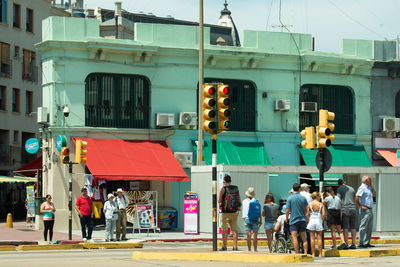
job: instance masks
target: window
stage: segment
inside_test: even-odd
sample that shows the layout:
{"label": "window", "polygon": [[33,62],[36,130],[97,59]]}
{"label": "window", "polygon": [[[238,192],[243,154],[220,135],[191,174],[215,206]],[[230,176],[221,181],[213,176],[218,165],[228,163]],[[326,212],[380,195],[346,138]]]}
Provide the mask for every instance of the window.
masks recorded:
{"label": "window", "polygon": [[147,77],[136,75],[131,75],[96,73],[92,73],[86,77],[85,106],[85,120],[86,126],[110,127],[129,128],[149,128],[150,92],[150,85]]}
{"label": "window", "polygon": [[20,55],[20,47],[18,46],[14,46],[14,58],[15,58],[19,59]]}
{"label": "window", "polygon": [[30,114],[33,110],[33,92],[29,91],[26,91],[26,99],[25,112],[26,114]]}
{"label": "window", "polygon": [[14,131],[13,138],[14,143],[17,143],[18,142],[19,132],[18,131]]}
{"label": "window", "polygon": [[22,77],[24,80],[33,81],[37,81],[37,73],[36,60],[36,56],[35,52],[29,50],[23,49],[23,73]]}
{"label": "window", "polygon": [[0,42],[0,76],[4,76],[9,77],[11,76],[11,69],[10,50],[10,45],[7,43]]}
{"label": "window", "polygon": [[242,80],[225,79],[213,78],[205,78],[204,81],[206,83],[223,83],[228,85],[231,89],[230,97],[232,102],[230,107],[232,111],[230,119],[232,123],[231,131],[256,131],[256,119],[255,98],[256,88],[254,83],[250,81]]}
{"label": "window", "polygon": [[7,22],[7,0],[0,0],[0,23],[2,23],[6,24]]}
{"label": "window", "polygon": [[[326,109],[335,113],[335,121],[334,119],[335,128],[334,133],[343,134],[354,134],[354,117],[353,96],[352,89],[348,87],[331,85],[320,85],[311,84],[307,85],[303,85],[300,90],[300,102],[317,102],[317,109]],[[305,127],[318,125],[318,112],[300,112],[299,123],[300,130],[305,128]]]}
{"label": "window", "polygon": [[27,8],[26,11],[26,31],[34,33],[33,32],[33,10]]}
{"label": "window", "polygon": [[400,118],[400,91],[398,91],[395,98],[395,116],[396,118]]}
{"label": "window", "polygon": [[20,90],[15,88],[13,88],[12,99],[12,112],[20,112]]}
{"label": "window", "polygon": [[6,87],[4,86],[0,86],[0,110],[6,110]]}
{"label": "window", "polygon": [[20,12],[20,5],[16,4],[13,4],[13,27],[21,28],[19,27],[21,26],[20,23],[21,19]]}

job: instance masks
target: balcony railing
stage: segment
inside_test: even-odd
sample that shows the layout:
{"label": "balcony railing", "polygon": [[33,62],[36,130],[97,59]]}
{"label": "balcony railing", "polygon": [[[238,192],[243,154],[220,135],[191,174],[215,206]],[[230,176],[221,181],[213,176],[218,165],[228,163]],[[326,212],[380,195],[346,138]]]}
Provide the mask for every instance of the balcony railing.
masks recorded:
{"label": "balcony railing", "polygon": [[22,79],[27,81],[36,82],[38,81],[38,67],[31,63],[29,65],[25,65],[27,64],[23,62],[22,65],[23,72],[22,73]]}
{"label": "balcony railing", "polygon": [[0,76],[5,77],[7,77],[11,78],[12,74],[12,60],[8,58],[0,58]]}

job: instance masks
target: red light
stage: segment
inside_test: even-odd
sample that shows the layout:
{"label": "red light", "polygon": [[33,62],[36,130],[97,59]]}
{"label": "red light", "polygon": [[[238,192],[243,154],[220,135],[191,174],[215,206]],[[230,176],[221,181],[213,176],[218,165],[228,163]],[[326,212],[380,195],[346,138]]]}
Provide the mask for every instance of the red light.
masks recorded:
{"label": "red light", "polygon": [[208,88],[208,92],[210,95],[214,95],[215,93],[215,88],[214,87],[210,87]]}
{"label": "red light", "polygon": [[227,95],[228,93],[229,95],[229,88],[228,87],[224,87],[222,90],[223,94]]}

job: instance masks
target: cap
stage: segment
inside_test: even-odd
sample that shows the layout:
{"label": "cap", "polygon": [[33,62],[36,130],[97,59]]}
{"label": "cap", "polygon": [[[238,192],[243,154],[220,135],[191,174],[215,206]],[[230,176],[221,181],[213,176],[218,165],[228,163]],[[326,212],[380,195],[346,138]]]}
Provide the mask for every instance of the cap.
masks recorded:
{"label": "cap", "polygon": [[121,192],[122,194],[123,192],[122,188],[118,188],[117,191],[117,193]]}
{"label": "cap", "polygon": [[108,200],[109,199],[112,197],[116,197],[111,193],[110,192],[107,196]]}
{"label": "cap", "polygon": [[338,179],[337,183],[339,184],[337,185],[343,185],[344,184],[344,180],[342,179]]}
{"label": "cap", "polygon": [[306,183],[302,183],[300,186],[302,190],[303,189],[308,187],[312,187],[310,185]]}

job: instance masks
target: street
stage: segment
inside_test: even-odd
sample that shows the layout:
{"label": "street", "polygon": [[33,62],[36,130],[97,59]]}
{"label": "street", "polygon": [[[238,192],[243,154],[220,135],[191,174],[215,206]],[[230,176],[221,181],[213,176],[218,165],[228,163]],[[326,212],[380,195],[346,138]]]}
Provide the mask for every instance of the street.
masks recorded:
{"label": "street", "polygon": [[[265,263],[224,262],[196,261],[150,261],[136,260],[132,259],[132,253],[134,250],[128,249],[126,250],[95,250],[73,251],[43,251],[13,252],[0,252],[0,258],[1,266],[27,266],[31,267],[42,266],[45,264],[50,264],[57,267],[86,266],[140,266],[144,267],[157,266],[167,266],[171,267],[186,266],[196,267],[213,266],[228,266],[232,267],[253,266],[265,266]],[[313,263],[298,263],[299,266],[335,266],[340,265],[363,266],[400,266],[400,257],[353,258],[342,258],[333,257],[329,258],[316,259]],[[187,249],[203,249],[210,246],[206,243],[189,243],[181,244],[177,243],[171,244],[158,243],[154,244],[145,244],[143,250],[147,251],[156,250],[169,249],[173,248],[178,250]],[[282,264],[280,263],[268,263],[268,266],[292,266],[293,263]]]}

